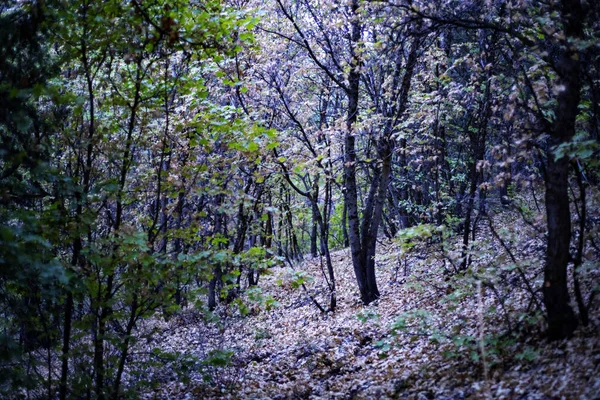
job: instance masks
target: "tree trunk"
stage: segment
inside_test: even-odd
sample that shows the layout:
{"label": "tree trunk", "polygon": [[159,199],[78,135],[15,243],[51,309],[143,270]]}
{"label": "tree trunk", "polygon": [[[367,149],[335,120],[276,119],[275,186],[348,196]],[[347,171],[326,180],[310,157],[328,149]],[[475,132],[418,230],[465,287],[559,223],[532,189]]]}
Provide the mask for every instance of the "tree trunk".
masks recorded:
{"label": "tree trunk", "polygon": [[469,240],[471,229],[471,219],[474,206],[474,202],[478,180],[478,175],[476,171],[475,159],[469,167],[470,182],[467,206],[465,210],[465,217],[463,231],[463,241],[461,259],[462,257],[461,266],[461,270],[466,270],[470,264],[470,257],[468,253]]}
{"label": "tree trunk", "polygon": [[377,298],[377,294],[370,291],[367,282],[367,275],[364,260],[364,251],[362,247],[360,231],[360,220],[358,202],[358,192],[356,176],[356,154],[354,130],[354,126],[357,121],[360,79],[359,60],[355,53],[354,48],[359,42],[361,35],[361,27],[358,17],[358,0],[353,0],[351,7],[352,11],[351,34],[352,59],[351,68],[348,74],[348,84],[346,91],[348,106],[346,121],[346,129],[344,141],[344,180],[345,184],[344,199],[347,208],[348,232],[351,250],[352,261],[362,302],[368,304]]}
{"label": "tree trunk", "polygon": [[131,333],[135,325],[138,315],[138,306],[137,295],[134,295],[134,298],[132,302],[130,314],[124,337],[122,346],[121,347],[121,354],[119,360],[116,376],[113,389],[112,399],[119,400],[119,393],[121,381],[129,349],[131,338]]}
{"label": "tree trunk", "polygon": [[[548,319],[548,336],[550,340],[559,339],[571,336],[577,325],[577,320],[569,303],[569,295],[567,285],[567,267],[570,257],[569,248],[571,236],[571,219],[569,207],[568,186],[568,158],[564,157],[558,160],[554,160],[554,155],[550,153],[548,157],[546,187],[546,205],[548,237],[543,293]],[[551,141],[557,143],[556,139]]]}
{"label": "tree trunk", "polygon": [[218,293],[222,276],[221,266],[216,266],[213,271],[213,276],[209,283],[208,303],[208,307],[211,312],[216,308],[217,302],[218,297],[219,297]]}
{"label": "tree trunk", "polygon": [[71,289],[67,293],[67,297],[65,305],[65,309],[63,338],[62,357],[61,374],[59,388],[59,399],[64,400],[67,398],[68,382],[68,372],[70,345],[72,321],[73,301],[73,295]]}
{"label": "tree trunk", "polygon": [[370,226],[368,230],[368,234],[365,238],[365,258],[367,283],[370,293],[374,294],[376,299],[380,295],[376,284],[375,267],[375,258],[378,230],[382,216],[383,208],[386,198],[391,170],[392,144],[387,138],[383,138],[380,144],[379,155],[381,159],[382,165],[379,179],[379,183],[373,209],[373,213]]}
{"label": "tree trunk", "polygon": [[[393,107],[393,112],[386,114],[387,122],[381,137],[377,140],[377,153],[381,166],[375,171],[363,212],[363,220],[360,228],[357,197],[355,144],[353,129],[357,117],[359,93],[360,72],[356,69],[352,69],[348,75],[348,86],[346,92],[348,100],[348,110],[346,126],[344,169],[345,181],[345,200],[348,208],[349,234],[353,265],[363,303],[368,304],[377,299],[380,295],[377,287],[375,269],[375,258],[377,237],[387,194],[389,178],[391,174],[391,160],[393,152],[393,143],[391,136],[394,130],[406,109],[412,78],[415,68],[420,41],[417,36],[412,44],[402,79],[398,81],[398,97]],[[356,17],[351,24],[351,41],[354,46],[360,39],[360,33],[361,27]],[[355,15],[358,8],[358,2],[353,0],[352,8]],[[359,63],[358,57],[353,53],[353,64],[358,67]]]}
{"label": "tree trunk", "polygon": [[[471,224],[472,217],[474,210],[475,197],[480,180],[483,175],[483,171],[477,172],[477,164],[485,159],[485,152],[488,122],[491,115],[491,87],[492,69],[487,71],[487,77],[481,107],[479,111],[480,119],[478,125],[477,132],[472,132],[468,129],[473,161],[469,166],[469,175],[470,181],[467,207],[465,211],[465,216],[463,236],[463,243],[461,269],[465,270],[469,267],[471,258],[468,251],[470,233],[475,241],[475,234],[478,218]],[[490,46],[490,54],[481,59],[483,63],[494,62],[494,48]],[[480,189],[480,213],[484,211],[482,203],[484,195]],[[481,38],[480,46],[484,46],[485,39]]]}
{"label": "tree trunk", "polygon": [[[317,243],[318,227],[317,216],[313,205],[312,210],[312,218],[310,239],[311,255],[313,258],[317,258]],[[319,174],[317,174],[314,179],[312,197],[314,201],[318,203],[319,191]]]}
{"label": "tree trunk", "polygon": [[349,237],[348,232],[347,211],[347,205],[344,201],[342,213],[342,231],[343,243],[344,247],[349,247],[350,245]]}
{"label": "tree trunk", "polygon": [[[319,228],[320,234],[320,246],[321,254],[325,257],[329,280],[328,284],[330,292],[330,302],[329,311],[335,311],[337,301],[336,298],[336,287],[335,276],[328,243],[328,232],[327,221],[323,218],[318,206],[318,198],[311,197],[310,199],[312,207],[313,215]],[[324,210],[323,215],[326,215],[326,210]],[[329,180],[326,185],[330,185]],[[326,186],[326,194],[328,190]],[[326,205],[328,200],[326,197]]]}
{"label": "tree trunk", "polygon": [[[569,303],[569,294],[567,284],[567,267],[570,260],[571,218],[569,206],[568,183],[569,160],[567,155],[557,159],[554,154],[556,147],[571,140],[575,133],[575,123],[580,99],[581,81],[581,73],[580,56],[576,47],[565,41],[565,47],[560,53],[556,67],[560,80],[558,87],[564,89],[557,96],[556,118],[551,129],[547,159],[545,184],[546,188],[545,202],[546,206],[548,236],[543,291],[548,320],[548,339],[555,340],[570,337],[576,329],[578,322]],[[567,39],[580,39],[584,37],[582,24],[586,15],[579,0],[562,0],[562,9],[565,35]]]}

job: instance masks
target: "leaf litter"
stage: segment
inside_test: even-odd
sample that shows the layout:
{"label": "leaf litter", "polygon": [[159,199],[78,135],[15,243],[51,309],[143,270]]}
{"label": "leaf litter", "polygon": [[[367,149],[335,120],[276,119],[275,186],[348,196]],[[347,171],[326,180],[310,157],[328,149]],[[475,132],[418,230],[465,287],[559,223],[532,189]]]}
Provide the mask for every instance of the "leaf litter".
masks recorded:
{"label": "leaf litter", "polygon": [[[503,236],[518,248],[519,266],[505,267],[509,262],[498,243],[482,224],[473,253],[472,266],[464,273],[448,274],[448,264],[460,251],[439,250],[439,245],[422,243],[407,251],[395,242],[380,243],[376,261],[381,298],[366,307],[360,302],[348,248],[331,253],[336,275],[338,308],[334,312],[320,313],[303,290],[292,287],[289,267],[275,267],[259,281],[262,293],[273,297],[279,304],[268,312],[262,304],[250,304],[250,312],[243,317],[233,306],[221,306],[215,311],[221,317],[209,322],[199,311],[190,308],[167,320],[157,317],[144,322],[148,340],[138,343],[136,357],[141,364],[150,355],[176,353],[177,357],[152,364],[144,378],[158,383],[141,393],[143,398],[264,399],[594,399],[600,398],[600,341],[597,331],[600,319],[596,308],[592,307],[590,327],[579,327],[573,339],[550,343],[545,340],[543,318],[534,310],[533,297],[522,280],[524,275],[534,288],[539,288],[543,243],[525,226],[518,230],[520,237],[505,231]],[[307,280],[306,286],[315,298],[326,304],[327,287],[318,258],[306,260],[295,267],[315,279]],[[224,357],[220,366],[202,363],[207,357]],[[503,227],[518,223],[516,219],[497,222]],[[132,382],[141,378],[129,377]]]}

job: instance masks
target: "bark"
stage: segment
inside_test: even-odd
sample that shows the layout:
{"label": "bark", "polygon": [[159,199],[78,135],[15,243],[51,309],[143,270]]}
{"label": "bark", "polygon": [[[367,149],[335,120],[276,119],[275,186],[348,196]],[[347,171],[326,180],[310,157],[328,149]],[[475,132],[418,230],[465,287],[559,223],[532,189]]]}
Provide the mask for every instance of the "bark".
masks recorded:
{"label": "bark", "polygon": [[[214,310],[217,304],[218,294],[217,294],[222,277],[222,270],[220,265],[216,265],[213,270],[213,277],[209,282],[208,305],[209,310],[212,311]],[[213,236],[217,235],[223,232],[224,227],[223,220],[223,215],[219,213],[221,207],[223,202],[223,195],[218,195],[215,199],[215,210],[217,210],[217,214],[215,216],[215,224],[213,230]],[[223,244],[219,243],[219,248],[222,248]],[[238,218],[238,224],[240,221]]]}
{"label": "bark", "polygon": [[[484,160],[485,154],[485,149],[487,134],[488,122],[491,116],[491,88],[492,68],[487,73],[486,85],[483,95],[482,105],[479,111],[480,118],[477,131],[473,133],[468,129],[469,134],[473,160],[469,167],[469,176],[470,180],[467,206],[465,210],[465,215],[463,235],[463,243],[461,269],[466,269],[469,267],[471,258],[468,252],[470,234],[474,242],[476,231],[476,226],[481,214],[485,211],[483,204],[484,193],[480,189],[480,213],[473,223],[471,223],[477,189],[483,174],[477,171],[477,163]],[[494,62],[494,50],[492,46],[490,56],[485,56],[482,63]],[[481,43],[481,48],[485,44]],[[484,42],[484,38],[480,40]]]}
{"label": "bark", "polygon": [[[377,142],[377,151],[378,159],[381,164],[375,171],[363,212],[362,233],[358,247],[352,236],[353,231],[351,223],[350,236],[354,267],[363,303],[368,304],[378,298],[380,294],[377,286],[375,268],[375,258],[378,233],[382,218],[383,210],[388,192],[388,185],[391,174],[394,143],[391,138],[407,107],[410,88],[416,65],[418,52],[420,45],[420,40],[417,36],[412,44],[401,80],[400,65],[397,65],[394,77],[394,87],[397,94],[396,104],[392,112],[387,113],[387,122],[380,137]],[[350,198],[348,205],[350,219],[353,214],[354,198]],[[354,174],[354,182],[346,180],[346,189],[355,185],[355,171],[349,171]],[[348,125],[347,129],[350,133],[352,126]],[[357,253],[358,265],[356,264],[355,253]]]}
{"label": "bark", "polygon": [[361,26],[358,19],[358,0],[353,0],[351,5],[352,15],[350,44],[352,51],[352,68],[348,74],[348,84],[346,91],[348,106],[346,121],[346,131],[344,139],[344,180],[345,184],[344,199],[347,208],[348,232],[353,266],[359,289],[363,303],[368,304],[377,298],[377,294],[370,291],[367,282],[367,273],[364,262],[364,252],[362,246],[360,232],[360,221],[358,205],[358,195],[356,175],[356,151],[355,138],[353,129],[357,119],[359,94],[360,74],[358,67],[359,59],[354,53],[354,48],[361,38]]}
{"label": "bark", "polygon": [[[111,300],[115,293],[113,293],[113,287],[115,276],[115,272],[108,274],[106,281],[106,287],[103,291],[102,284],[103,279],[101,271],[99,275],[98,295],[97,300],[99,303],[95,310],[97,327],[96,336],[94,339],[94,355],[93,360],[95,375],[95,385],[96,395],[99,400],[105,400],[105,394],[104,385],[105,375],[104,343],[106,334],[106,323],[112,312]],[[116,207],[114,223],[112,228],[114,232],[119,233],[123,219],[124,208],[123,197],[128,173],[132,162],[133,144],[134,140],[133,137],[136,125],[138,107],[141,101],[141,84],[143,77],[141,58],[137,64],[135,80],[135,92],[133,102],[130,107],[131,112],[128,123],[127,132],[119,173],[119,189],[116,195]],[[113,255],[113,261],[118,263],[118,260]],[[116,253],[116,247],[113,251]]]}
{"label": "bark", "polygon": [[370,291],[378,298],[380,294],[377,287],[375,272],[375,257],[378,229],[381,221],[384,203],[385,203],[388,187],[388,183],[391,172],[392,144],[386,137],[380,145],[379,156],[381,159],[382,164],[377,195],[375,201],[369,234],[365,238],[365,259],[367,284]]}
{"label": "bark", "polygon": [[311,256],[312,258],[316,258],[318,254],[317,253],[318,228],[317,225],[316,221],[316,217],[313,213],[312,218],[310,237],[310,250]]}
{"label": "bark", "polygon": [[586,198],[586,190],[583,179],[583,173],[576,164],[575,169],[579,191],[579,196],[581,207],[578,211],[579,228],[576,253],[573,259],[573,279],[575,296],[579,312],[579,316],[583,326],[588,326],[589,322],[589,310],[584,301],[579,278],[579,269],[582,265],[585,240],[585,228],[587,215]]}
{"label": "bark", "polygon": [[471,219],[474,206],[475,197],[479,176],[476,171],[475,161],[469,166],[469,173],[470,179],[468,199],[467,206],[465,210],[465,217],[463,231],[463,241],[461,259],[462,257],[461,268],[463,270],[467,269],[470,264],[470,256],[468,253],[469,240],[471,231]]}
{"label": "bark", "polygon": [[65,306],[65,319],[63,337],[62,358],[61,373],[59,395],[59,399],[62,400],[66,399],[68,387],[68,368],[69,362],[70,342],[72,321],[73,301],[73,295],[71,291],[68,291]]}
{"label": "bark", "polygon": [[328,240],[329,236],[328,232],[329,224],[329,214],[328,210],[331,199],[331,178],[326,174],[325,197],[323,211],[321,214],[318,203],[319,201],[318,192],[320,176],[318,173],[314,178],[312,190],[303,190],[294,183],[291,178],[288,170],[284,164],[280,163],[284,177],[290,186],[298,193],[302,196],[308,199],[311,205],[311,209],[314,222],[319,229],[319,233],[321,254],[325,256],[328,275],[326,278],[330,294],[330,305],[327,311],[312,297],[313,302],[322,312],[331,311],[335,311],[337,301],[336,298],[336,287],[335,276],[330,254]]}
{"label": "bark", "polygon": [[[567,285],[567,266],[570,258],[569,247],[571,236],[571,218],[569,209],[568,186],[568,159],[564,157],[555,161],[553,155],[549,153],[547,166],[546,193],[546,205],[548,236],[546,255],[546,263],[544,273],[544,303],[546,307],[548,320],[548,336],[550,340],[559,339],[571,336],[577,325],[577,320],[569,303],[569,295]],[[557,140],[551,141],[558,144]]]}
{"label": "bark", "polygon": [[[547,159],[545,184],[546,190],[545,196],[548,236],[544,277],[543,291],[548,321],[548,339],[555,340],[571,337],[578,324],[577,319],[569,303],[569,294],[567,284],[567,267],[570,260],[571,222],[568,191],[568,179],[569,165],[568,156],[556,159],[554,149],[558,146],[571,140],[575,133],[575,122],[578,111],[582,81],[581,75],[580,54],[574,45],[564,42],[566,47],[561,50],[556,67],[563,90],[557,96],[556,118],[551,129],[549,142],[550,150]],[[584,36],[582,24],[585,18],[585,13],[580,0],[561,0],[564,27],[566,39],[582,39]]]}
{"label": "bark", "polygon": [[218,284],[221,280],[222,275],[220,266],[216,266],[213,271],[213,276],[209,283],[208,306],[209,310],[212,311],[216,308],[217,302],[217,294]]}
{"label": "bark", "polygon": [[131,332],[132,332],[136,322],[138,314],[138,305],[137,296],[134,296],[131,307],[130,315],[126,329],[124,339],[121,350],[121,354],[119,360],[116,377],[113,389],[112,398],[116,400],[119,398],[119,393],[122,376],[124,369],[129,349],[131,338]]}
{"label": "bark", "polygon": [[[318,217],[315,211],[313,205],[312,216],[312,222],[310,238],[311,254],[312,257],[315,258],[317,257],[317,246],[318,224],[317,219]],[[318,201],[319,193],[319,176],[317,175],[314,180],[313,187],[312,198]]]}
{"label": "bark", "polygon": [[349,247],[350,245],[348,232],[347,213],[347,206],[345,202],[344,203],[342,213],[342,219],[341,224],[342,222],[342,235],[343,239],[344,247]]}
{"label": "bark", "polygon": [[[359,47],[363,28],[359,8],[359,0],[353,0],[348,4],[349,22],[349,32],[347,36],[350,60],[348,72],[342,68],[331,47],[325,49],[327,63],[323,61],[314,50],[307,37],[290,11],[281,0],[276,0],[282,13],[292,24],[298,36],[297,40],[288,38],[303,47],[315,65],[319,68],[345,93],[347,101],[344,142],[343,174],[344,178],[344,198],[345,214],[348,224],[347,234],[354,270],[362,301],[367,304],[378,298],[379,294],[375,280],[374,261],[377,234],[382,211],[374,209],[376,205],[383,206],[389,176],[384,175],[389,173],[384,168],[383,162],[375,174],[377,181],[372,182],[370,195],[365,204],[361,236],[361,222],[359,210],[359,201],[356,171],[357,164],[356,141],[354,128],[357,121],[361,70],[361,61]],[[415,40],[400,87],[400,95],[396,97],[389,116],[392,121],[391,126],[396,126],[406,106],[419,41]],[[388,141],[391,131],[387,131],[380,140]],[[325,43],[331,39],[326,32],[322,31]],[[382,149],[386,146],[379,142],[377,148]],[[311,9],[308,1],[305,5]],[[311,12],[312,17],[316,19],[315,14]],[[378,195],[383,192],[383,197]]]}
{"label": "bark", "polygon": [[105,399],[104,384],[105,375],[104,354],[104,344],[106,333],[106,322],[112,311],[110,307],[107,303],[112,295],[114,275],[110,275],[107,281],[106,292],[106,296],[102,296],[100,292],[98,298],[103,304],[101,311],[98,316],[96,336],[94,339],[94,357],[95,383],[96,397],[99,399]]}

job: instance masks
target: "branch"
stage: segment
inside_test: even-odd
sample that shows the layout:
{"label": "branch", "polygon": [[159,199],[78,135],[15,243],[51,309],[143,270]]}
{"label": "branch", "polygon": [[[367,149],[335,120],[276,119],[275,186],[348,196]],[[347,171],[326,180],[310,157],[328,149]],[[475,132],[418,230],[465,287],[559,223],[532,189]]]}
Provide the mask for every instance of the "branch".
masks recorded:
{"label": "branch", "polygon": [[512,29],[493,22],[462,18],[456,16],[446,17],[439,15],[427,14],[419,10],[409,3],[407,4],[392,4],[387,0],[365,0],[374,3],[384,3],[390,6],[399,8],[404,10],[423,19],[429,20],[440,25],[445,25],[463,28],[466,29],[486,29],[504,33],[516,38],[527,46],[531,47],[535,46],[535,42],[518,32]]}
{"label": "branch", "polygon": [[340,87],[347,92],[349,91],[349,87],[341,80],[331,72],[329,68],[320,61],[314,52],[307,39],[303,31],[302,31],[293,17],[285,8],[280,0],[276,0],[280,8],[284,15],[293,25],[296,31],[300,36],[302,40],[302,44],[298,42],[300,41],[292,40],[296,43],[307,50],[310,57],[316,65],[320,68]]}
{"label": "branch", "polygon": [[518,272],[521,278],[525,284],[528,290],[531,294],[535,303],[537,308],[541,310],[542,309],[538,299],[537,298],[536,292],[532,287],[530,283],[522,269],[518,264],[516,258],[508,246],[493,227],[492,221],[488,214],[484,214],[487,218],[489,228],[493,236],[498,240],[509,256],[515,265]]}
{"label": "branch", "polygon": [[312,197],[310,193],[308,191],[304,191],[294,184],[290,177],[289,171],[285,165],[284,163],[279,161],[278,158],[279,157],[276,149],[272,149],[275,157],[275,162],[280,165],[283,171],[284,177],[285,179],[296,192],[312,201]]}

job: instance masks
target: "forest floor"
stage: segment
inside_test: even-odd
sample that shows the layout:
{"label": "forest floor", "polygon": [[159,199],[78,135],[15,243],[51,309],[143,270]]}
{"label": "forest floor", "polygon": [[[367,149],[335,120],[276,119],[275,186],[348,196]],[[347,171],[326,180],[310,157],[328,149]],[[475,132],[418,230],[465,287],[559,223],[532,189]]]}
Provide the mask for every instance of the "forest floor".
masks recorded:
{"label": "forest floor", "polygon": [[[409,251],[403,251],[394,243],[380,244],[377,260],[380,299],[367,307],[360,303],[348,248],[332,253],[337,282],[337,307],[334,313],[321,314],[302,288],[294,288],[294,271],[286,267],[274,268],[260,279],[261,292],[253,297],[271,296],[280,303],[268,312],[263,302],[248,300],[250,308],[246,317],[223,307],[219,322],[201,321],[198,312],[189,310],[168,321],[150,320],[145,328],[155,331],[153,345],[164,351],[179,351],[180,357],[151,373],[163,383],[146,396],[151,398],[372,399],[470,399],[487,398],[510,399],[600,399],[600,344],[598,307],[593,307],[591,326],[579,328],[571,340],[548,343],[543,335],[543,317],[535,312],[535,301],[523,279],[527,277],[530,287],[540,287],[540,261],[543,257],[543,245],[518,226],[520,240],[504,239],[514,247],[517,266],[505,259],[507,251],[483,226],[469,273],[447,274],[449,251],[444,258],[431,246],[421,243]],[[326,307],[325,282],[319,259],[308,259],[293,268],[315,278],[305,286]],[[231,355],[229,366],[204,366],[196,361],[183,362],[185,354],[203,358],[210,353],[216,361]],[[234,353],[210,352],[216,349],[229,350]],[[189,372],[182,378],[182,368]]]}

